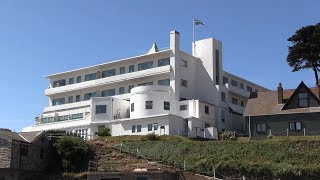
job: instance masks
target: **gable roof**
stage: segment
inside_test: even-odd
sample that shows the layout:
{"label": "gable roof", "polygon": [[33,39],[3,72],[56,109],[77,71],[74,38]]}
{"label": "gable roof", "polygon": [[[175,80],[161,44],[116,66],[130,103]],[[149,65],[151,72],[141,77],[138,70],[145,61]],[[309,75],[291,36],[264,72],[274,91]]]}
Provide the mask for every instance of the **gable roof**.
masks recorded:
{"label": "gable roof", "polygon": [[42,134],[45,132],[43,131],[37,131],[33,132],[20,132],[19,135],[23,137],[27,142],[32,142],[36,139]]}
{"label": "gable roof", "polygon": [[26,142],[18,133],[6,130],[0,130],[0,137],[3,138],[7,139],[8,140],[14,140],[19,141]]}
{"label": "gable roof", "polygon": [[18,141],[31,143],[38,137],[45,132],[42,131],[32,132],[20,132],[22,133],[13,132],[9,130],[0,129],[0,138],[3,138],[9,140],[13,140]]}
{"label": "gable roof", "polygon": [[[282,104],[278,104],[278,92],[277,90],[271,91],[257,92],[257,97],[250,98],[247,103],[244,114],[244,116],[255,116],[268,115],[283,114],[304,113],[320,112],[320,107],[294,108],[296,109],[283,109],[284,105],[293,97],[298,88],[296,89],[291,89],[283,90],[283,102]],[[310,90],[310,94],[319,100],[318,96],[317,96],[319,93],[318,88],[308,88],[306,85],[305,87]],[[300,84],[298,87],[302,84],[300,82]]]}

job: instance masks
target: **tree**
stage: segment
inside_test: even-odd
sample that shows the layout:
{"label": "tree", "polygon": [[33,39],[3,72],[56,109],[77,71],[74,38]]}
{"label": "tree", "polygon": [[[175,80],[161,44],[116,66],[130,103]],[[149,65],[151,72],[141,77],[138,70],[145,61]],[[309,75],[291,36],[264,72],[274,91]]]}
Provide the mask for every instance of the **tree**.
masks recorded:
{"label": "tree", "polygon": [[110,128],[108,128],[102,127],[104,128],[99,128],[97,132],[95,132],[95,135],[102,136],[111,136],[110,131],[111,131]]}
{"label": "tree", "polygon": [[288,37],[288,41],[292,42],[294,46],[289,46],[289,53],[287,57],[287,61],[289,66],[293,68],[292,70],[293,72],[298,71],[302,69],[312,69],[314,73],[317,86],[318,84],[318,79],[319,81],[318,73],[320,70],[320,23],[319,23],[315,25],[310,25],[297,30],[295,34],[289,38]]}

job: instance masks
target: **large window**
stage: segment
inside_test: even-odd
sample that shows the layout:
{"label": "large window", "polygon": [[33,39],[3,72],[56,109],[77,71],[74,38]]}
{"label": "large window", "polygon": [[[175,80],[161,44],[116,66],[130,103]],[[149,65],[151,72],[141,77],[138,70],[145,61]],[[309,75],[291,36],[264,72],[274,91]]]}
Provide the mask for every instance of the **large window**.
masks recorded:
{"label": "large window", "polygon": [[298,94],[299,102],[299,107],[308,107],[309,106],[308,99],[308,94],[306,93],[300,93]]}
{"label": "large window", "polygon": [[119,94],[124,94],[125,92],[125,87],[120,87],[119,90]]}
{"label": "large window", "polygon": [[72,114],[70,115],[70,119],[78,119],[83,118],[83,113],[78,113],[76,114]]}
{"label": "large window", "polygon": [[153,127],[153,124],[148,124],[148,131],[152,131]]}
{"label": "large window", "polygon": [[170,86],[170,79],[166,79],[162,80],[158,80],[158,85],[165,86]]}
{"label": "large window", "polygon": [[238,105],[238,99],[233,97],[232,98],[232,104],[237,105]]}
{"label": "large window", "polygon": [[149,61],[151,62],[147,62],[138,64],[138,71],[144,70],[148,69],[153,68],[153,61]]}
{"label": "large window", "polygon": [[52,106],[60,105],[65,104],[65,98],[59,98],[57,99],[53,99],[52,102]]}
{"label": "large window", "polygon": [[76,78],[78,84],[79,83],[81,82],[81,76],[77,76],[77,80]]}
{"label": "large window", "polygon": [[141,128],[142,130],[141,126],[142,125],[137,125],[137,132],[141,132]]}
{"label": "large window", "polygon": [[158,67],[163,66],[169,65],[170,63],[170,58],[164,58],[166,59],[162,59],[158,60]]}
{"label": "large window", "polygon": [[224,99],[226,99],[226,95],[225,92],[221,92],[221,101],[223,102],[227,101]]}
{"label": "large window", "polygon": [[238,87],[238,82],[235,80],[231,79],[231,85],[237,87]]}
{"label": "large window", "polygon": [[74,78],[69,78],[69,84],[74,84]]}
{"label": "large window", "polygon": [[121,67],[120,70],[120,74],[125,74],[125,67]]}
{"label": "large window", "polygon": [[96,92],[90,92],[92,93],[88,93],[84,94],[84,101],[89,100],[93,97],[96,97]]}
{"label": "large window", "polygon": [[114,76],[116,75],[116,70],[114,69],[109,69],[111,70],[103,71],[102,74],[102,78]]}
{"label": "large window", "polygon": [[129,73],[132,72],[136,71],[135,70],[135,66],[134,65],[130,65],[129,68]]}
{"label": "large window", "polygon": [[146,109],[153,109],[153,101],[146,101],[145,108]]}
{"label": "large window", "polygon": [[302,126],[301,122],[289,122],[289,130],[294,131],[301,131],[302,130]]}
{"label": "large window", "polygon": [[62,80],[54,81],[53,83],[53,87],[58,87],[67,85],[66,84],[66,80],[64,79],[60,79]]}
{"label": "large window", "polygon": [[80,138],[81,136],[85,141],[87,138],[87,129],[79,129],[74,131],[76,135],[77,134]]}
{"label": "large window", "polygon": [[183,111],[188,109],[188,105],[180,105],[180,111]]}
{"label": "large window", "polygon": [[103,97],[114,96],[115,94],[115,89],[111,89],[107,90],[101,92],[101,97]]}
{"label": "large window", "polygon": [[91,73],[93,74],[89,74],[85,75],[85,81],[95,80],[97,77],[97,73]]}
{"label": "large window", "polygon": [[186,87],[187,87],[187,81],[182,79],[181,80],[181,86]]}
{"label": "large window", "polygon": [[106,113],[107,105],[96,105],[96,114],[105,114]]}
{"label": "large window", "polygon": [[170,102],[168,102],[164,101],[164,110],[170,110]]}
{"label": "large window", "polygon": [[267,124],[265,123],[258,123],[260,124],[256,124],[256,132],[261,133],[266,133],[267,131]]}

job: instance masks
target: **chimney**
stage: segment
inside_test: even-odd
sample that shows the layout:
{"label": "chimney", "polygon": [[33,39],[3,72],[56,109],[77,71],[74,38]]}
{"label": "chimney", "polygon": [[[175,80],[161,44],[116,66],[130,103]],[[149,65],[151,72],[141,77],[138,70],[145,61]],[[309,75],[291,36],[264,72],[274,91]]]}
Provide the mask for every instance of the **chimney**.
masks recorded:
{"label": "chimney", "polygon": [[280,82],[277,88],[278,96],[278,104],[282,104],[283,102],[283,90],[281,82]]}
{"label": "chimney", "polygon": [[174,53],[179,50],[180,46],[180,33],[177,31],[171,31],[170,34],[170,50],[171,48],[174,52]]}

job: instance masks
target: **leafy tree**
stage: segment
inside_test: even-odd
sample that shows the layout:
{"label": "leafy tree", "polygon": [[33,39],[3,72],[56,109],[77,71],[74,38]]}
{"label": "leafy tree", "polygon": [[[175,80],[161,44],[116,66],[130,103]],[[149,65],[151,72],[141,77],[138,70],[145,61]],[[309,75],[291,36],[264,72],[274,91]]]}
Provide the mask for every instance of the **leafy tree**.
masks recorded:
{"label": "leafy tree", "polygon": [[63,136],[62,138],[58,139],[54,146],[62,162],[62,168],[64,172],[71,172],[69,171],[75,172],[81,170],[83,164],[88,164],[86,163],[88,156],[89,158],[89,148],[85,141],[81,138],[80,137],[68,136]]}
{"label": "leafy tree", "polygon": [[320,70],[320,23],[319,23],[315,25],[310,25],[302,28],[296,31],[296,33],[287,40],[291,42],[292,42],[294,46],[289,46],[289,53],[287,57],[287,61],[289,66],[293,68],[292,70],[293,72],[298,71],[302,69],[312,69],[314,73],[316,82],[317,85],[318,83],[318,73]]}
{"label": "leafy tree", "polygon": [[95,135],[102,136],[111,136],[110,131],[111,131],[110,128],[99,128],[97,132],[95,132]]}

